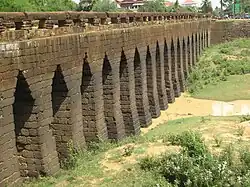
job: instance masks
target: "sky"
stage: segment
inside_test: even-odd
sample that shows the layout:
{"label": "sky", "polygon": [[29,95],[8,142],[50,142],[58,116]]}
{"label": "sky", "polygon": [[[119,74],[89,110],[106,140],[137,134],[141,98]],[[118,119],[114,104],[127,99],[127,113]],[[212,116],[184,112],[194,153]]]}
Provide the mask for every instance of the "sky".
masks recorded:
{"label": "sky", "polygon": [[[211,0],[212,6],[214,9],[216,6],[220,7],[220,0]],[[199,3],[201,3],[202,0],[193,0]],[[79,0],[72,0],[74,1],[78,3],[79,3]],[[181,0],[179,2],[181,3],[185,0]],[[174,0],[169,0],[172,1]]]}

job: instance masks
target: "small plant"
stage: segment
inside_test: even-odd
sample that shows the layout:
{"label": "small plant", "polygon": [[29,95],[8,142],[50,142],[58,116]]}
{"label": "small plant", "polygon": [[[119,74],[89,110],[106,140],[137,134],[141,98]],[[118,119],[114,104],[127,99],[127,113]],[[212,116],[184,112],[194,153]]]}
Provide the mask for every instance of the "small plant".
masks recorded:
{"label": "small plant", "polygon": [[250,121],[250,115],[243,115],[240,117],[240,121],[241,123],[246,121]]}
{"label": "small plant", "polygon": [[205,123],[206,121],[205,117],[201,117],[201,123]]}
{"label": "small plant", "polygon": [[124,152],[123,156],[127,156],[125,157],[130,156],[131,156],[133,152],[134,148],[134,146],[132,145],[128,145],[124,147]]}
{"label": "small plant", "polygon": [[213,137],[216,145],[216,147],[220,147],[222,143],[222,139],[217,135],[214,135]]}
{"label": "small plant", "polygon": [[67,152],[67,157],[61,161],[61,164],[64,169],[71,169],[75,167],[76,167],[78,158],[80,153],[80,150],[75,147],[72,140],[70,140],[67,144],[68,149]]}
{"label": "small plant", "polygon": [[237,128],[236,132],[237,136],[243,137],[242,136],[244,135],[245,129],[246,127],[243,125],[238,125]]}
{"label": "small plant", "polygon": [[144,170],[148,171],[154,169],[155,167],[159,167],[159,164],[157,159],[153,157],[149,156],[148,156],[144,158],[139,162],[139,164],[141,169]]}

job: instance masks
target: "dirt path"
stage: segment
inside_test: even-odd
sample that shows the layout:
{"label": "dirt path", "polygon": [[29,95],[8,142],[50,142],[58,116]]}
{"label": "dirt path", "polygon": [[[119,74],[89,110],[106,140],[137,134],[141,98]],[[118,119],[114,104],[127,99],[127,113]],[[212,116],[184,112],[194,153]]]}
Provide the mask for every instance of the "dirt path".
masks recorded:
{"label": "dirt path", "polygon": [[142,134],[146,133],[150,130],[167,121],[182,118],[194,116],[204,116],[215,115],[216,112],[218,117],[219,116],[223,116],[224,112],[224,116],[231,115],[242,115],[243,110],[250,112],[250,100],[238,100],[230,102],[221,102],[213,100],[196,99],[191,97],[184,93],[178,98],[176,98],[176,100],[173,104],[169,104],[169,108],[165,111],[161,111],[161,115],[158,119],[153,119],[153,121],[152,125],[147,128],[143,128],[142,130]]}

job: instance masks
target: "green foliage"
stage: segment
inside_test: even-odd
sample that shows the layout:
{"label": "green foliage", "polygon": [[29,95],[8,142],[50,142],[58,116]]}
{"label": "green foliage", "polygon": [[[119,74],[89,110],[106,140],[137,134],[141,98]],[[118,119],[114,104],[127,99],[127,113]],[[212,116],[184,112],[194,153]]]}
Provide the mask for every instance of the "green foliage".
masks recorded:
{"label": "green foliage", "polygon": [[1,0],[0,3],[0,11],[3,12],[9,12],[28,11],[58,11],[75,10],[77,6],[76,3],[71,0]]}
{"label": "green foliage", "polygon": [[203,13],[207,13],[212,12],[213,8],[212,10],[212,5],[210,0],[203,0],[201,5],[201,9]]}
{"label": "green foliage", "polygon": [[124,152],[123,156],[131,156],[134,150],[134,146],[130,145],[124,147]]}
{"label": "green foliage", "polygon": [[[165,178],[166,180],[166,184],[171,184],[171,186],[180,187],[192,187],[199,186],[203,187],[218,186],[249,186],[250,182],[249,175],[250,177],[250,153],[247,149],[244,152],[240,151],[240,159],[237,159],[236,152],[231,145],[229,146],[223,151],[218,155],[213,155],[208,149],[205,145],[200,135],[196,133],[192,132],[185,132],[180,135],[172,135],[170,139],[173,144],[181,145],[183,149],[180,153],[164,154],[159,157],[147,157],[143,159],[140,163],[140,167],[142,170],[149,171]],[[192,144],[186,141],[192,142],[196,146],[189,146]]]}
{"label": "green foliage", "polygon": [[36,7],[31,4],[30,4],[29,0],[1,0],[0,3],[0,11],[3,12],[12,12],[25,11],[29,11],[36,10]]}
{"label": "green foliage", "polygon": [[78,150],[74,147],[73,142],[74,141],[69,141],[67,145],[68,149],[68,157],[61,162],[62,168],[67,169],[71,169],[75,167],[76,167],[77,163],[77,161],[81,153],[81,150]]}
{"label": "green foliage", "polygon": [[244,135],[245,129],[246,127],[243,125],[239,125],[237,128],[236,133],[237,135],[242,137]]}
{"label": "green foliage", "polygon": [[220,147],[222,143],[222,139],[217,135],[214,135],[213,137],[216,145],[216,147]]}
{"label": "green foliage", "polygon": [[249,56],[250,40],[248,39],[239,39],[234,41],[223,44],[218,45],[208,49],[199,60],[196,65],[192,70],[188,78],[188,90],[191,94],[197,92],[205,87],[209,84],[217,84],[218,82],[227,80],[227,76],[232,75],[237,75],[250,73],[250,65],[249,67],[250,60]]}
{"label": "green foliage", "polygon": [[154,0],[150,1],[146,1],[143,6],[142,6],[137,10],[140,12],[166,12],[166,8],[164,4],[163,5],[164,1],[162,0]]}
{"label": "green foliage", "polygon": [[118,11],[118,9],[116,3],[110,0],[97,0],[94,4],[92,10],[92,11],[103,12],[114,12]]}
{"label": "green foliage", "polygon": [[94,0],[80,0],[79,4],[77,8],[78,11],[88,11],[92,10],[93,6],[94,5],[96,1]]}
{"label": "green foliage", "polygon": [[240,122],[250,121],[250,115],[244,115],[240,117]]}
{"label": "green foliage", "polygon": [[176,0],[174,4],[174,7],[177,8],[180,6],[179,3],[179,2],[180,1]]}
{"label": "green foliage", "polygon": [[169,135],[168,140],[171,144],[172,145],[176,145],[184,147],[183,151],[185,151],[190,157],[197,156],[204,154],[207,150],[207,148],[203,142],[201,134],[190,131],[186,131],[182,133],[177,135]]}

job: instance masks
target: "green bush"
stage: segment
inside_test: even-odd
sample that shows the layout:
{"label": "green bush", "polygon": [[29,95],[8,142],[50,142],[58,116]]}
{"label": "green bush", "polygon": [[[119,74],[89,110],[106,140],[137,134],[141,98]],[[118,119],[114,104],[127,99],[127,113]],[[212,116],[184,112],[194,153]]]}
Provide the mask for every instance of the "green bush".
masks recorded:
{"label": "green bush", "polygon": [[183,151],[184,151],[191,157],[193,157],[203,155],[207,153],[207,148],[202,139],[202,138],[201,134],[190,131],[186,131],[181,134],[177,135],[169,135],[168,140],[172,145],[177,145],[183,147]]}
{"label": "green bush", "polygon": [[201,135],[194,132],[185,132],[180,135],[171,135],[168,140],[174,145],[178,145],[182,146],[182,151],[178,153],[168,154],[164,154],[159,157],[154,158],[152,157],[147,157],[140,162],[140,166],[142,170],[153,172],[166,179],[166,184],[170,184],[171,186],[184,187],[226,187],[249,186],[250,182],[250,153],[248,150],[240,151],[237,154],[235,149],[230,145],[218,155],[214,155],[209,151],[201,137]]}
{"label": "green bush", "polygon": [[193,68],[188,78],[187,84],[188,90],[191,94],[197,92],[202,89],[209,84],[215,84],[221,81],[227,81],[227,76],[232,75],[237,75],[250,73],[250,60],[249,56],[250,40],[248,39],[239,39],[234,41],[212,47],[206,50],[197,63]]}

